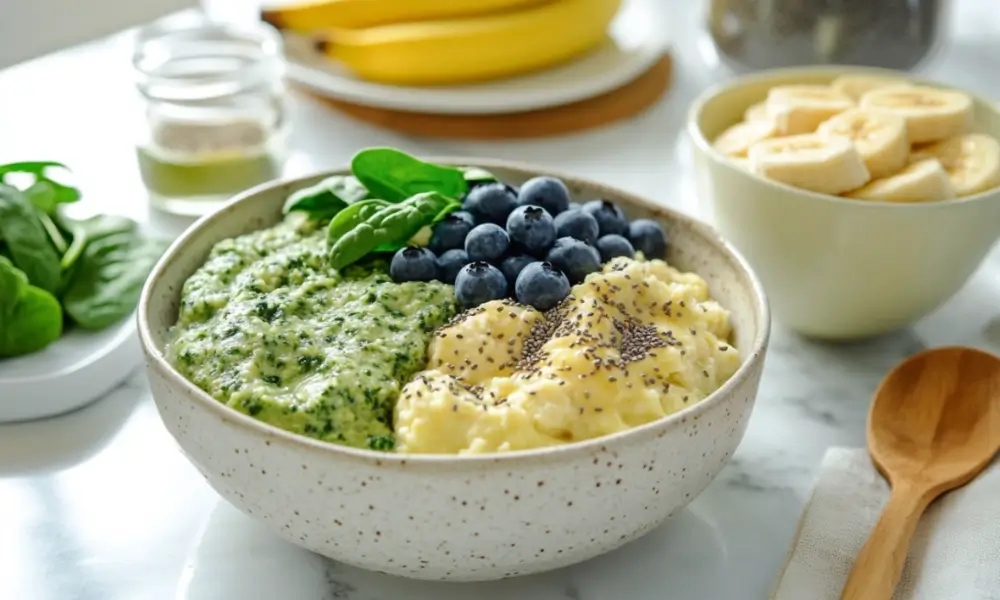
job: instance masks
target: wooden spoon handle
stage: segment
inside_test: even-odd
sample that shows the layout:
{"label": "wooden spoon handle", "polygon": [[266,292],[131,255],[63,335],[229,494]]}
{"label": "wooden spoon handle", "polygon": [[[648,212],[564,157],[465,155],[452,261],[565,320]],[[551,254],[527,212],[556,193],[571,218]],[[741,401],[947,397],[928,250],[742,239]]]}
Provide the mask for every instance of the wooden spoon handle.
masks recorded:
{"label": "wooden spoon handle", "polygon": [[903,568],[911,540],[920,518],[930,501],[930,494],[911,488],[895,488],[879,520],[856,559],[840,600],[891,600]]}

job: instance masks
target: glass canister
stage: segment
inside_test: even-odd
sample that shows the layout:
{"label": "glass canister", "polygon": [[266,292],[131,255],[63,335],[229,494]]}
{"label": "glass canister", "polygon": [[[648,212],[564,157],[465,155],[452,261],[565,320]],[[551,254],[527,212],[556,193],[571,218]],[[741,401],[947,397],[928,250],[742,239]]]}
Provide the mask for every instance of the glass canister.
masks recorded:
{"label": "glass canister", "polygon": [[196,216],[211,212],[236,193],[279,176],[287,153],[287,127],[282,40],[277,31],[265,24],[248,26],[214,22],[201,18],[179,22],[161,21],[138,32],[133,59],[142,106],[136,149],[140,171],[154,208],[175,214]]}
{"label": "glass canister", "polygon": [[740,70],[749,70],[817,64],[846,64],[907,70],[917,67],[938,45],[945,23],[946,0],[705,0],[707,7],[707,30],[713,44],[725,63]]}

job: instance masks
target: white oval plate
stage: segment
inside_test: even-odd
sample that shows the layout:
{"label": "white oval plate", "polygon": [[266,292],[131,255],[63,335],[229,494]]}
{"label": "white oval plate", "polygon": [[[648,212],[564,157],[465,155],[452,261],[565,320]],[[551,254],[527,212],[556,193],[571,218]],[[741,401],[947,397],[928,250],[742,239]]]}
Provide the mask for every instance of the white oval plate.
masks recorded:
{"label": "white oval plate", "polygon": [[289,79],[321,95],[371,107],[439,114],[498,114],[520,112],[558,106],[586,99],[619,88],[642,75],[660,59],[667,47],[666,41],[658,37],[654,26],[657,21],[644,2],[627,0],[612,25],[608,42],[594,53],[561,67],[525,76],[474,85],[434,87],[401,87],[368,82],[355,78],[345,69],[312,50],[308,40],[288,34],[285,35]]}
{"label": "white oval plate", "polygon": [[136,320],[134,313],[119,324],[98,332],[70,331],[57,342],[37,353],[14,358],[0,359],[0,423],[22,421],[58,415],[81,407],[99,398],[123,381],[141,364],[142,358],[136,330]]}

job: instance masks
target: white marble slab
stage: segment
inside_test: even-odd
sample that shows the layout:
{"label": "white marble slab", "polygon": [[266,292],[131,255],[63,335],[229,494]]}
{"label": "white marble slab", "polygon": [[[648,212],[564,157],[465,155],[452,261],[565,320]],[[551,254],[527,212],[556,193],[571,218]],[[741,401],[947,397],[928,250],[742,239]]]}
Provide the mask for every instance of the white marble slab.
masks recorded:
{"label": "white marble slab", "polygon": [[[402,581],[331,564],[272,538],[218,498],[182,456],[160,422],[142,373],[93,406],[58,419],[0,428],[0,600],[313,600],[498,599],[747,600],[764,599],[783,561],[805,496],[823,452],[830,446],[861,446],[869,397],[886,370],[906,356],[929,345],[968,344],[1000,353],[1000,248],[996,250],[962,292],[942,308],[910,329],[870,342],[832,346],[804,342],[777,325],[756,408],[743,444],[721,476],[669,524],[620,551],[573,568],[532,578],[480,585],[440,585]],[[679,51],[675,88],[658,106],[634,121],[565,139],[509,143],[462,143],[410,138],[345,119],[307,98],[295,98],[292,175],[342,164],[361,146],[385,144],[416,153],[498,157],[542,164],[607,181],[689,212],[698,212],[684,171],[685,147],[679,143],[687,102],[706,85],[727,75],[707,61],[696,41],[697,13],[673,8],[660,25]],[[127,44],[115,38],[0,73],[0,162],[30,158],[62,160],[74,166],[93,206],[147,220],[168,233],[185,224],[149,215],[134,164],[127,117],[130,109]],[[991,34],[1000,24],[1000,15],[988,0],[957,1],[953,31],[963,36],[928,67],[939,77],[1000,99],[1000,82],[995,76],[1000,45]],[[85,73],[87,85],[75,83]]]}

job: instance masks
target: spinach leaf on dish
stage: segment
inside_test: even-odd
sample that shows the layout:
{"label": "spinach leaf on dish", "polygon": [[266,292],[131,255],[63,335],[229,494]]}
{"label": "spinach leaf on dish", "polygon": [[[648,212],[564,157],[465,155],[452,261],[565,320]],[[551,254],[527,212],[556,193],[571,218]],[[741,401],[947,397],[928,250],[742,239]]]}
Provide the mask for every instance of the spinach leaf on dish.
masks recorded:
{"label": "spinach leaf on dish", "polygon": [[59,302],[53,295],[28,283],[28,277],[5,257],[0,256],[0,357],[9,357],[27,354],[40,350],[58,339],[62,335],[63,315]]}
{"label": "spinach leaf on dish", "polygon": [[4,184],[0,184],[0,237],[4,242],[15,266],[26,274],[31,284],[52,293],[58,289],[61,275],[60,256],[39,216],[38,210],[28,203],[21,192],[15,188]]}
{"label": "spinach leaf on dish", "polygon": [[79,259],[79,263],[62,300],[66,312],[74,323],[83,329],[96,330],[105,328],[127,316],[134,310],[148,275],[167,246],[165,241],[144,237],[133,231],[109,234],[89,242]]}

